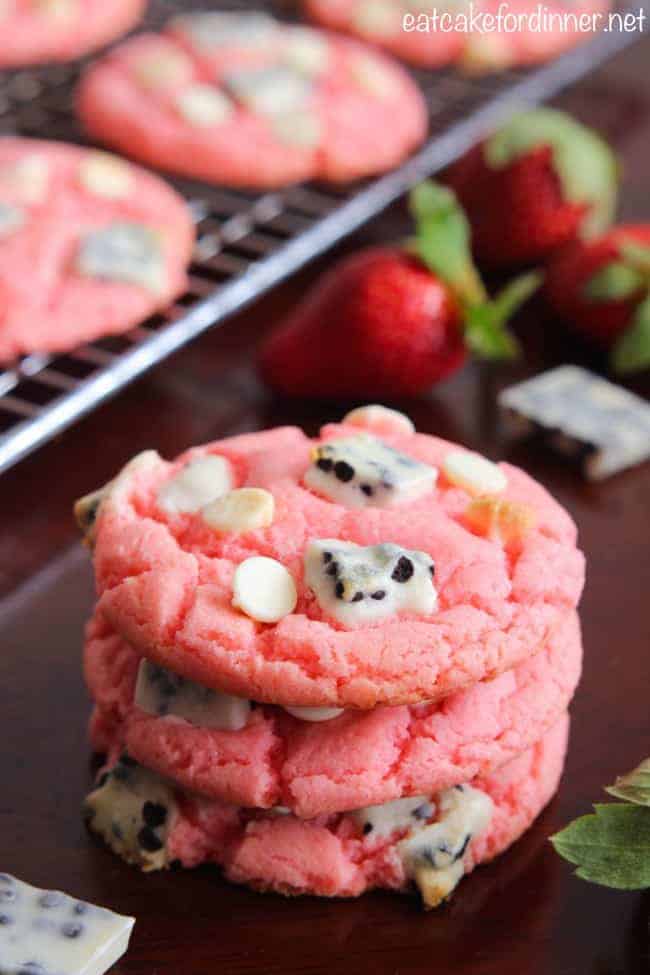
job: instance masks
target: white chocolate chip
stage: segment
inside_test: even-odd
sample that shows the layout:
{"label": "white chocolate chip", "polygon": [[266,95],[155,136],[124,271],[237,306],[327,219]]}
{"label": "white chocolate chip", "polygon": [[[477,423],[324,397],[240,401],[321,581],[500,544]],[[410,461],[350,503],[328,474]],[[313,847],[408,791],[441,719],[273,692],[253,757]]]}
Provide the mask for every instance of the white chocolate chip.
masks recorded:
{"label": "white chocolate chip", "polygon": [[285,63],[294,70],[309,77],[317,76],[323,73],[327,67],[329,56],[329,46],[326,39],[308,28],[294,28],[288,38],[282,56]]}
{"label": "white chocolate chip", "polygon": [[447,480],[471,493],[476,495],[500,493],[507,487],[507,477],[498,466],[479,454],[468,451],[454,451],[445,457],[443,464],[443,470]]}
{"label": "white chocolate chip", "polygon": [[159,506],[171,514],[196,512],[233,489],[233,478],[230,464],[224,457],[208,454],[189,461],[180,471],[162,485],[157,496]]}
{"label": "white chocolate chip", "polygon": [[12,163],[7,164],[0,168],[0,187],[6,187],[8,191],[17,195],[23,203],[38,204],[44,202],[47,197],[49,187],[50,175],[49,165],[46,157],[33,153]]}
{"label": "white chocolate chip", "polygon": [[269,557],[255,556],[245,560],[236,569],[233,582],[233,597],[232,604],[254,620],[265,623],[274,623],[293,612],[297,602],[297,590],[292,576],[283,564]]}
{"label": "white chocolate chip", "polygon": [[134,479],[147,471],[152,470],[163,463],[157,451],[149,450],[140,453],[132,458],[121,470],[116,477],[99,489],[79,499],[74,506],[74,512],[75,518],[87,544],[91,545],[95,542],[97,522],[100,507],[110,499],[120,499],[130,488]]}
{"label": "white chocolate chip", "polygon": [[371,404],[351,410],[343,419],[343,423],[360,427],[380,434],[389,432],[403,434],[414,434],[415,426],[407,415],[399,411],[376,404]]}
{"label": "white chocolate chip", "polygon": [[370,94],[382,100],[391,98],[396,94],[398,87],[395,75],[374,57],[370,55],[362,55],[357,57],[351,62],[350,69],[354,79],[360,87]]}
{"label": "white chocolate chip", "polygon": [[190,58],[181,51],[170,46],[140,57],[132,66],[133,73],[139,84],[146,89],[156,89],[175,88],[183,84],[193,76],[193,64]]}
{"label": "white chocolate chip", "polygon": [[119,199],[127,197],[134,186],[133,170],[127,162],[109,153],[99,152],[93,152],[86,156],[80,165],[79,176],[82,185],[93,194],[110,199]]}
{"label": "white chocolate chip", "polygon": [[290,114],[274,116],[273,125],[276,136],[284,143],[305,148],[310,148],[319,144],[322,137],[322,126],[317,116],[310,112],[298,111]]}
{"label": "white chocolate chip", "polygon": [[209,126],[223,123],[233,114],[233,103],[218,89],[210,84],[195,83],[178,94],[176,104],[179,112],[185,120],[196,126]]}
{"label": "white chocolate chip", "polygon": [[53,19],[63,21],[72,19],[78,12],[78,5],[77,0],[36,0],[36,6],[39,11]]}
{"label": "white chocolate chip", "polygon": [[254,488],[242,488],[229,492],[208,505],[202,511],[203,520],[212,528],[218,531],[240,533],[268,527],[274,520],[275,502],[272,494],[264,489]]}
{"label": "white chocolate chip", "polygon": [[147,660],[142,660],[139,668],[135,694],[135,704],[145,713],[162,718],[170,716],[182,719],[197,727],[234,731],[239,731],[247,725],[252,709],[248,700],[208,688],[179,676]]}
{"label": "white chocolate chip", "polygon": [[388,36],[400,25],[399,16],[391,0],[366,0],[357,7],[353,21],[355,27],[359,32],[377,37]]}
{"label": "white chocolate chip", "polygon": [[308,722],[322,722],[331,720],[343,713],[344,709],[339,708],[317,707],[285,707],[284,710],[297,719]]}

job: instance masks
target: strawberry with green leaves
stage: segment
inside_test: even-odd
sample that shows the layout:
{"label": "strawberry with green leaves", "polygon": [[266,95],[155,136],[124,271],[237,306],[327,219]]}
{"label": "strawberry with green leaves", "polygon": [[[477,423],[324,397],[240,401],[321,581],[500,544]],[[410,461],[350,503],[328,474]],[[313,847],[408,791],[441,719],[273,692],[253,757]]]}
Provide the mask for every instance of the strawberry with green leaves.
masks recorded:
{"label": "strawberry with green leaves", "polygon": [[587,239],[603,232],[612,222],[616,204],[619,169],[616,158],[608,146],[597,134],[563,113],[552,109],[541,108],[518,115],[451,167],[448,178],[466,212],[472,228],[473,251],[478,262],[490,267],[508,267],[543,262],[560,247],[577,239]]}
{"label": "strawberry with green leaves", "polygon": [[547,297],[554,309],[567,324],[601,346],[611,350],[613,368],[620,373],[638,371],[650,367],[650,224],[620,225],[601,237],[588,243],[577,243],[558,253],[549,266],[545,288]]}
{"label": "strawberry with green leaves", "polygon": [[388,398],[418,394],[460,368],[469,352],[488,359],[511,358],[518,352],[516,343],[505,323],[541,283],[535,272],[518,278],[491,300],[471,260],[468,223],[452,192],[430,181],[416,188],[411,195],[411,208],[416,224],[416,236],[405,248],[372,248],[343,259],[326,274],[265,343],[260,358],[261,375],[270,387],[285,395],[330,398]]}

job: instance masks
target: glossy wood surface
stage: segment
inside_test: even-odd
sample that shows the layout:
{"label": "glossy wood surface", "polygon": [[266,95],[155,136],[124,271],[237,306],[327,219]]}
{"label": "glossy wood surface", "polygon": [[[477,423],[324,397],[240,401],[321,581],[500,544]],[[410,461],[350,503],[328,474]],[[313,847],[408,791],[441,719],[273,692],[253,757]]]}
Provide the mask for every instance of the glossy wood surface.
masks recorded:
{"label": "glossy wood surface", "polygon": [[[80,673],[80,634],[93,600],[88,557],[78,544],[69,511],[74,498],[104,482],[131,454],[150,446],[171,457],[190,443],[285,422],[299,423],[310,432],[348,407],[273,401],[257,384],[251,364],[255,342],[331,258],[178,355],[80,425],[0,479],[0,867],[40,886],[55,886],[138,917],[131,950],[115,970],[116,975],[311,975],[322,973],[394,975],[431,972],[440,975],[635,975],[650,971],[649,894],[612,892],[580,882],[550,848],[546,837],[603,796],[599,788],[650,753],[649,464],[598,485],[588,485],[564,462],[535,444],[514,445],[502,438],[494,407],[496,390],[521,375],[562,359],[591,361],[540,307],[521,322],[527,353],[526,365],[486,371],[472,366],[421,400],[396,404],[409,412],[421,430],[435,432],[523,465],[548,486],[577,519],[588,560],[588,583],[582,606],[586,654],[585,676],[573,707],[573,729],[568,765],[560,793],[530,831],[507,855],[466,881],[450,904],[435,914],[423,915],[414,899],[376,893],[348,903],[256,895],[223,883],[216,870],[145,876],[125,866],[84,832],[78,806],[92,779],[85,729],[89,708]],[[650,42],[643,42],[560,101],[586,120],[595,121],[620,148],[626,169],[622,211],[626,218],[650,219]],[[399,206],[358,235],[353,245],[403,236],[407,224]],[[649,392],[641,379],[634,387]]]}

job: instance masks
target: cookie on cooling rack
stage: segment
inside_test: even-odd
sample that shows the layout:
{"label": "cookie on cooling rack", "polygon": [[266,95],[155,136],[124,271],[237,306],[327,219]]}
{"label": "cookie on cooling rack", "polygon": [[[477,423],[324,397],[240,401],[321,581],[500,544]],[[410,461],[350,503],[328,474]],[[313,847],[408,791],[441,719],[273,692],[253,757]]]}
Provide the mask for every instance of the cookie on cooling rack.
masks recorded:
{"label": "cookie on cooling rack", "polygon": [[392,168],[424,139],[427,127],[426,107],[419,89],[399,65],[352,40],[300,26],[282,24],[264,13],[189,13],[171,20],[162,34],[143,34],[117,47],[87,71],[78,90],[78,111],[87,130],[96,138],[148,164],[215,183],[249,187],[277,187],[310,179],[346,181]]}
{"label": "cookie on cooling rack", "polygon": [[59,143],[7,137],[0,139],[0,360],[6,362],[23,353],[61,351],[103,335],[125,331],[165,306],[183,291],[194,238],[194,225],[186,202],[159,178],[110,154]]}
{"label": "cookie on cooling rack", "polygon": [[142,18],[147,0],[60,0],[0,0],[0,69],[73,60],[106,44],[130,30]]}

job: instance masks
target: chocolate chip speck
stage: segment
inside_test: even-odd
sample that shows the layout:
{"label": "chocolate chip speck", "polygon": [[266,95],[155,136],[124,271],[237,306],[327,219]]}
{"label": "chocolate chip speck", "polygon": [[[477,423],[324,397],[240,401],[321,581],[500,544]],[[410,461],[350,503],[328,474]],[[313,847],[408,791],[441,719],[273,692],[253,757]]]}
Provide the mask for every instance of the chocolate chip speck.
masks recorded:
{"label": "chocolate chip speck", "polygon": [[333,576],[337,574],[339,567],[337,562],[333,560],[328,566],[326,570],[325,570],[328,575]]}
{"label": "chocolate chip speck", "polygon": [[75,922],[67,922],[61,926],[61,932],[66,938],[75,939],[81,935],[83,931],[83,925]]}
{"label": "chocolate chip speck", "polygon": [[63,895],[55,891],[51,891],[43,894],[38,901],[40,907],[47,909],[51,909],[60,906],[63,901]]}
{"label": "chocolate chip speck", "polygon": [[359,602],[363,600],[364,596],[363,592],[359,591],[357,591],[353,597],[351,601],[354,603]]}
{"label": "chocolate chip speck", "polygon": [[330,562],[332,558],[332,553],[328,551],[324,551],[326,552],[323,552],[323,562],[326,563]]}
{"label": "chocolate chip speck", "polygon": [[405,583],[413,576],[414,570],[413,562],[405,556],[401,556],[397,562],[391,576],[394,581],[401,583]]}
{"label": "chocolate chip speck", "polygon": [[366,496],[371,497],[373,494],[373,488],[371,485],[367,484],[363,484],[360,486],[361,490]]}
{"label": "chocolate chip speck", "polygon": [[319,458],[316,463],[317,467],[326,472],[330,472],[333,466],[333,461],[328,458]]}
{"label": "chocolate chip speck", "polygon": [[13,923],[12,917],[6,914],[0,913],[0,926],[7,926]]}
{"label": "chocolate chip speck", "polygon": [[148,826],[154,829],[165,824],[167,817],[167,809],[162,804],[147,801],[143,804],[142,811],[143,822]]}
{"label": "chocolate chip speck", "polygon": [[5,902],[13,902],[16,898],[16,894],[14,890],[10,889],[4,889],[0,891],[0,903]]}
{"label": "chocolate chip speck", "polygon": [[342,598],[344,594],[345,588],[343,583],[339,581],[336,585],[335,589],[335,593],[338,598]]}
{"label": "chocolate chip speck", "polygon": [[385,598],[386,594],[385,590],[377,590],[371,594],[371,598],[374,600],[381,600]]}
{"label": "chocolate chip speck", "polygon": [[354,476],[355,472],[353,467],[345,461],[337,461],[334,466],[334,473],[338,480],[345,483],[349,482]]}
{"label": "chocolate chip speck", "polygon": [[88,905],[85,903],[80,901],[75,904],[74,909],[74,913],[77,915],[85,915],[88,911]]}
{"label": "chocolate chip speck", "polygon": [[163,848],[163,843],[155,833],[151,827],[145,826],[138,832],[138,841],[142,849],[152,853],[157,852]]}
{"label": "chocolate chip speck", "polygon": [[373,825],[368,822],[364,824],[363,829],[363,833],[364,835],[368,835],[373,829]]}

